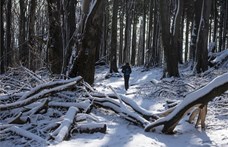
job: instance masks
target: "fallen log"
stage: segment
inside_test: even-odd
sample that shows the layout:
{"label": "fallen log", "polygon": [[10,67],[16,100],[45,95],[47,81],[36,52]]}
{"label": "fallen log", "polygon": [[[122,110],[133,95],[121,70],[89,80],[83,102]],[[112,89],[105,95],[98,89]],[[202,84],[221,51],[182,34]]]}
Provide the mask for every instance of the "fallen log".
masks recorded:
{"label": "fallen log", "polygon": [[[142,115],[142,117],[146,119],[151,121],[154,120],[158,119],[159,117],[155,112],[151,112],[143,108],[136,103],[136,102],[121,94],[119,94],[119,97],[121,100],[122,101],[130,107],[135,111],[141,115]],[[90,94],[92,95],[92,96],[101,98],[105,98],[106,96],[104,94],[95,92]],[[108,97],[111,98],[117,99],[116,95],[111,94],[107,94]]]}
{"label": "fallen log", "polygon": [[131,111],[125,107],[126,106],[120,104],[120,103],[110,98],[95,98],[94,96],[94,104],[99,106],[102,107],[110,109],[119,114],[120,116],[133,123],[141,126],[144,128],[145,127],[149,124],[149,121],[144,118],[138,114],[133,111]]}
{"label": "fallen log", "polygon": [[22,112],[20,112],[20,113],[13,118],[12,118],[8,120],[8,124],[24,124],[28,122],[30,122],[30,118],[29,117],[23,118],[22,117]]}
{"label": "fallen log", "polygon": [[155,127],[162,125],[164,125],[163,129],[162,130],[163,133],[170,134],[174,133],[174,129],[180,120],[184,115],[190,111],[195,107],[198,107],[202,105],[205,105],[214,98],[219,95],[220,95],[226,91],[227,91],[228,87],[228,73],[226,73],[216,78],[210,82],[210,83],[203,87],[187,95],[184,100],[179,104],[176,107],[170,114],[163,118],[161,118],[145,127],[145,131],[149,131]]}
{"label": "fallen log", "polygon": [[41,84],[33,88],[28,92],[22,96],[19,100],[19,101],[22,100],[27,99],[25,98],[31,97],[31,96],[36,94],[46,89],[49,89],[59,86],[70,83],[75,81],[79,81],[83,78],[79,76],[78,77],[66,80],[60,80],[52,82],[46,83]]}
{"label": "fallen log", "polygon": [[32,133],[17,126],[11,126],[11,127],[4,129],[6,130],[1,131],[1,133],[5,132],[5,133],[10,131],[15,133],[19,135],[35,141],[38,142],[43,145],[45,144],[45,146],[48,142],[44,139],[39,136],[36,135]]}
{"label": "fallen log", "polygon": [[89,133],[91,134],[99,132],[101,133],[105,133],[107,129],[107,128],[106,124],[96,123],[86,123],[84,124],[77,124],[76,128],[72,129],[71,134],[76,133]]}
{"label": "fallen log", "polygon": [[73,122],[76,115],[79,111],[79,109],[75,107],[70,107],[67,112],[65,116],[63,121],[62,121],[60,125],[54,132],[50,134],[54,139],[54,143],[56,144],[61,142],[62,141],[67,138],[70,133],[70,132],[72,125]]}
{"label": "fallen log", "polygon": [[44,99],[44,101],[37,106],[28,111],[23,113],[23,115],[30,116],[34,114],[39,114],[37,113],[43,114],[47,112],[48,108],[48,103],[49,103],[48,99]]}
{"label": "fallen log", "polygon": [[26,99],[20,100],[22,101],[18,101],[11,103],[2,105],[4,104],[1,104],[0,107],[0,111],[3,111],[17,108],[25,106],[30,104],[36,101],[44,98],[48,96],[49,95],[65,90],[71,88],[77,84],[81,79],[82,81],[82,77],[76,77],[78,78],[74,79],[75,81],[70,82],[63,85],[60,85],[50,89],[47,89],[43,91],[37,90],[41,92],[39,92],[33,95],[31,95]]}
{"label": "fallen log", "polygon": [[214,53],[209,56],[211,56],[209,60],[209,65],[212,66],[218,67],[219,66],[224,62],[227,61],[228,57],[228,49],[225,50],[218,53]]}
{"label": "fallen log", "polygon": [[76,102],[56,102],[52,101],[48,103],[48,106],[51,107],[63,107],[68,108],[72,106],[76,107],[83,110],[86,110],[87,108],[91,103],[89,100],[84,100],[86,101]]}

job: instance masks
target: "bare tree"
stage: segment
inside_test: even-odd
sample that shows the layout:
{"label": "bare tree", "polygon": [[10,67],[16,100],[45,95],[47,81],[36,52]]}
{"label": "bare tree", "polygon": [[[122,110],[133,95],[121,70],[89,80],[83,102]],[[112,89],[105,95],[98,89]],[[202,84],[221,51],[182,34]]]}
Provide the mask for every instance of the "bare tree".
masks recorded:
{"label": "bare tree", "polygon": [[11,39],[11,15],[12,1],[13,0],[8,0],[7,2],[6,17],[6,36],[5,38],[6,42],[5,40],[6,48],[6,65],[7,67],[12,65],[12,54],[13,56],[12,52]]}
{"label": "bare tree", "polygon": [[63,52],[62,37],[60,31],[61,33],[61,28],[60,9],[61,5],[59,0],[48,0],[48,7],[49,25],[49,29],[48,54],[48,61],[50,66],[51,72],[55,73],[56,74],[60,74],[62,69]]}
{"label": "bare tree", "polygon": [[125,0],[125,15],[126,13],[125,17],[126,15],[125,22],[126,20],[125,25],[125,35],[124,42],[123,57],[123,62],[130,62],[130,43],[131,29],[132,17],[130,11],[131,13],[132,7],[132,1],[128,2],[130,1]]}
{"label": "bare tree", "polygon": [[112,22],[112,26],[111,41],[110,59],[110,73],[114,72],[118,72],[117,65],[117,20],[118,8],[119,0],[114,0],[113,3],[113,9],[112,13],[113,11]]}
{"label": "bare tree", "polygon": [[26,29],[25,31],[26,23],[26,2],[28,1],[19,1],[20,8],[19,25],[19,57],[21,61],[24,66],[28,67],[29,58],[27,57],[29,57],[29,53],[28,49],[26,45]]}
{"label": "bare tree", "polygon": [[34,58],[35,60],[36,47],[35,49],[34,44],[35,28],[35,24],[36,14],[35,16],[36,12],[36,8],[37,2],[35,0],[31,0],[30,6],[29,19],[29,24],[28,28],[29,27],[28,37],[29,57],[29,68],[33,70],[34,71],[36,69],[35,64],[36,59],[35,61]]}
{"label": "bare tree", "polygon": [[62,3],[63,10],[64,14],[63,15],[64,19],[64,23],[62,25],[62,30],[63,48],[64,50],[63,69],[62,73],[65,74],[66,74],[67,70],[67,65],[68,67],[70,57],[75,44],[76,20],[75,12],[77,3],[77,1],[73,0],[65,1],[63,0]]}
{"label": "bare tree", "polygon": [[3,8],[4,2],[3,0],[1,1],[0,12],[0,32],[1,30],[0,35],[1,35],[0,44],[0,73],[4,73],[4,58],[3,60],[4,56],[3,54],[4,52],[4,35],[3,20]]}
{"label": "bare tree", "polygon": [[207,70],[208,68],[208,39],[209,21],[209,17],[211,9],[212,1],[210,0],[204,1],[206,0],[197,0],[200,2],[202,1],[202,6],[201,17],[198,32],[197,36],[196,49],[196,69],[195,69],[197,73],[203,72]]}
{"label": "bare tree", "polygon": [[[166,66],[164,70],[165,70],[163,77],[169,76],[168,77],[174,76],[175,77],[179,76],[178,65],[178,51],[174,46],[174,41],[172,36],[171,38],[170,27],[169,6],[167,1],[163,0],[165,1],[160,1],[160,16],[161,24],[162,40],[164,48],[164,50]],[[166,74],[167,71],[167,76]]]}
{"label": "bare tree", "polygon": [[134,0],[133,3],[133,13],[132,11],[133,15],[132,13],[133,17],[132,15],[133,19],[133,23],[132,38],[132,44],[131,51],[132,49],[131,56],[131,65],[135,65],[136,61],[136,52],[137,36],[137,25],[138,21],[137,14],[136,4],[136,0]]}
{"label": "bare tree", "polygon": [[[103,1],[95,1],[95,4],[91,4],[91,2],[89,1],[84,1],[82,6],[82,10],[84,13],[84,18],[82,18],[80,26],[81,30],[81,35],[80,33],[81,38],[78,43],[78,54],[76,58],[69,74],[69,76],[73,77],[79,75],[81,75],[85,80],[86,81],[91,84],[94,82],[95,66],[95,57],[96,51],[100,46],[101,31],[102,21],[102,9]],[[90,7],[90,3],[92,7],[90,13],[88,14]]]}

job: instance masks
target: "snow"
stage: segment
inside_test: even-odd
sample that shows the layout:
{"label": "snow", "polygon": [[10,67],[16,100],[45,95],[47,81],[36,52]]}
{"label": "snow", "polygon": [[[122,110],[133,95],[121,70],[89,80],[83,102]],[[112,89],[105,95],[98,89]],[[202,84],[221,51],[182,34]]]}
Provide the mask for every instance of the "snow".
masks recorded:
{"label": "snow", "polygon": [[[186,117],[181,120],[175,129],[177,133],[172,135],[166,135],[161,133],[162,127],[158,126],[154,132],[145,132],[141,126],[137,126],[124,119],[112,111],[96,109],[92,109],[92,115],[99,119],[99,123],[103,123],[107,125],[107,129],[106,133],[98,133],[90,134],[84,133],[80,134],[78,133],[71,137],[70,140],[64,141],[57,144],[51,144],[50,147],[73,147],[77,146],[86,147],[130,147],[134,146],[141,147],[146,147],[150,146],[157,147],[174,147],[181,146],[179,147],[217,146],[228,146],[228,115],[221,110],[216,108],[214,104],[209,104],[208,109],[208,114],[206,118],[206,130],[204,131],[199,128],[195,128],[194,124],[190,124],[185,120],[189,119]],[[151,69],[147,71],[142,72],[142,67],[133,67],[130,79],[130,88],[126,92],[124,88],[123,77],[112,77],[108,79],[104,79],[109,69],[106,67],[101,67],[96,71],[94,88],[101,93],[114,94],[112,90],[108,86],[112,86],[122,100],[134,105],[138,104],[137,110],[148,114],[156,112],[160,112],[165,110],[163,105],[167,99],[182,100],[181,97],[173,97],[178,94],[177,89],[173,84],[180,81],[174,78],[168,78],[163,80],[159,80],[162,75],[162,69],[158,68]],[[178,87],[179,89],[183,88],[186,90],[185,93],[190,95],[188,99],[191,99],[193,95],[200,95],[204,92],[210,90],[211,86],[215,86],[209,84],[211,80],[225,72],[223,71],[218,71],[212,74],[213,78],[193,77],[187,71],[181,73],[184,75],[183,79],[183,83],[192,86]],[[3,147],[14,146],[10,141],[0,141],[0,146]],[[163,85],[164,91],[156,95],[157,91],[162,90],[157,85],[162,83],[168,83]],[[198,89],[207,84],[208,84],[208,87],[202,88],[197,92],[189,93]],[[227,81],[227,72],[225,79],[220,79],[218,83],[222,81]],[[169,86],[173,87],[173,90],[165,90]],[[0,130],[0,138],[4,136]],[[216,103],[216,99],[210,103]],[[82,113],[80,117],[85,117]]]}
{"label": "snow", "polygon": [[222,50],[222,54],[215,58],[212,62],[213,63],[221,63],[227,56],[228,58],[228,49],[227,49],[223,51]]}
{"label": "snow", "polygon": [[[146,147],[150,146],[161,147],[171,147],[184,146],[188,147],[201,146],[228,146],[228,129],[227,125],[228,121],[228,116],[226,115],[223,120],[218,119],[214,112],[209,109],[208,115],[206,119],[206,123],[207,127],[205,131],[195,128],[194,124],[190,124],[186,122],[187,118],[183,119],[179,124],[176,129],[177,133],[173,135],[166,135],[161,133],[161,126],[154,132],[145,132],[143,128],[134,125],[110,112],[110,114],[103,116],[101,111],[97,111],[96,114],[101,116],[99,119],[103,122],[107,124],[107,133],[105,134],[99,133],[91,134],[78,134],[72,137],[70,141],[64,141],[54,147],[71,147],[76,146],[95,147],[129,147],[133,146]],[[161,83],[160,78],[162,74],[162,69],[155,69],[143,72],[140,67],[133,68],[133,71],[130,80],[130,87],[127,93],[124,89],[123,77],[113,77],[109,79],[104,78],[108,70],[109,69],[102,69],[98,71],[100,73],[96,75],[96,80],[95,89],[99,91],[108,93],[113,94],[112,90],[108,87],[111,85],[120,96],[122,99],[126,97],[125,101],[128,101],[127,97],[134,101],[147,111],[151,111],[152,112],[156,111],[163,110],[163,104],[166,99],[159,99],[148,97],[147,91],[143,91],[139,88],[143,86],[146,88],[151,82],[156,81],[156,83]],[[172,82],[174,78],[165,79]],[[188,80],[183,82],[193,85],[192,83],[188,83]],[[208,88],[204,88],[203,91]],[[132,103],[131,101],[128,103]],[[207,83],[203,84],[206,85]]]}

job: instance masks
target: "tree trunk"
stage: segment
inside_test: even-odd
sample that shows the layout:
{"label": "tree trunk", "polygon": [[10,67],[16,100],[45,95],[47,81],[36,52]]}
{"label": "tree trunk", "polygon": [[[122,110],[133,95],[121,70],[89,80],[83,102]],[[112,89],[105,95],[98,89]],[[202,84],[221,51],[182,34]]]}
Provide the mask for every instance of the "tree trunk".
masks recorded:
{"label": "tree trunk", "polygon": [[208,35],[209,23],[209,19],[211,8],[212,1],[210,0],[206,0],[208,1],[203,0],[202,5],[201,17],[202,17],[200,21],[199,28],[197,36],[196,49],[197,49],[196,58],[196,72],[198,73],[205,72],[208,68]]}
{"label": "tree trunk", "polygon": [[3,20],[3,12],[4,14],[3,10],[4,2],[5,1],[1,0],[0,13],[0,36],[1,34],[0,43],[0,74],[4,73],[5,72],[4,69],[4,59],[3,61],[4,55],[4,35]]}
{"label": "tree trunk", "polygon": [[[174,76],[175,77],[179,76],[178,65],[178,51],[174,46],[174,41],[172,36],[171,38],[170,29],[170,18],[167,16],[170,16],[169,12],[168,1],[167,1],[163,0],[165,1],[160,1],[160,15],[161,25],[162,39],[164,48],[164,52],[167,66],[167,70],[164,74],[163,77],[169,76],[168,77]],[[167,76],[166,74],[167,71]]]}
{"label": "tree trunk", "polygon": [[139,38],[138,47],[138,51],[137,55],[138,53],[137,58],[137,65],[139,65],[139,66],[143,64],[141,63],[143,55],[142,56],[143,52],[142,50],[143,46],[142,48],[143,44],[142,46],[143,42],[143,35],[144,37],[143,32],[143,22],[141,19],[139,27]]}
{"label": "tree trunk", "polygon": [[25,23],[26,19],[26,6],[25,1],[20,0],[19,2],[20,6],[20,10],[19,23],[19,56],[20,60],[25,67],[28,67],[29,63],[28,64],[29,60],[29,53],[25,40],[26,42],[26,34],[25,29],[26,21]]}
{"label": "tree trunk", "polygon": [[76,8],[75,8],[77,4],[77,1],[73,0],[68,0],[70,1],[63,1],[64,16],[65,20],[64,26],[65,32],[64,36],[65,38],[64,53],[63,64],[63,68],[62,73],[65,74],[66,74],[68,68],[67,67],[69,63],[70,58],[72,51],[72,50],[74,47],[75,41],[74,36],[75,38],[76,24],[76,20],[75,12]]}
{"label": "tree trunk", "polygon": [[191,40],[190,51],[190,58],[192,61],[192,68],[194,67],[196,55],[196,43],[198,31],[198,29],[200,22],[201,12],[202,4],[202,0],[198,0],[194,2],[194,7],[195,13],[193,18],[194,20],[193,19],[192,30]]}
{"label": "tree trunk", "polygon": [[[156,3],[156,0],[154,1],[150,1],[149,12],[149,28],[148,33],[147,37],[148,35],[147,46],[146,50],[147,48],[146,55],[146,66],[148,69],[151,65],[150,62],[150,58],[152,55],[152,45],[151,47],[152,43],[152,39],[153,41],[152,36],[152,23],[155,28],[155,18],[154,21],[154,25],[153,22],[153,14],[156,13],[156,10],[154,10],[153,9],[153,3]],[[156,7],[154,7],[154,9],[156,9]]]}
{"label": "tree trunk", "polygon": [[217,37],[218,23],[218,13],[217,4],[217,0],[214,0],[213,3],[214,15],[212,16],[214,16],[213,20],[214,18],[214,23],[213,28],[214,26],[213,31],[213,41],[216,45],[217,43]]}
{"label": "tree trunk", "polygon": [[[103,1],[94,1],[96,2],[93,6],[92,10],[91,11],[87,17],[85,23],[82,27],[81,42],[79,42],[79,50],[77,58],[75,58],[74,64],[69,74],[70,77],[74,77],[78,75],[81,75],[84,79],[84,80],[90,84],[93,84],[94,80],[95,68],[95,56],[96,50],[100,45],[100,40],[102,21],[102,9]],[[91,3],[87,4],[90,5],[90,4]]]}
{"label": "tree trunk", "polygon": [[119,18],[120,27],[120,31],[119,46],[119,63],[122,64],[123,62],[123,29],[124,25],[123,22],[124,16],[124,12],[125,12],[123,7],[122,5],[121,10],[119,13],[120,17],[119,15],[120,19]]}
{"label": "tree trunk", "polygon": [[[180,48],[181,35],[180,34],[182,26],[181,20],[183,16],[183,3],[185,3],[181,0],[176,0],[175,3],[176,7],[177,7],[174,18],[173,23],[173,28],[174,28],[172,33],[173,43],[173,50],[174,54],[176,51],[178,54],[178,61],[181,63],[183,63],[182,54],[182,48]],[[176,64],[178,64],[177,62]]]}
{"label": "tree trunk", "polygon": [[[131,65],[133,65],[134,66],[136,61],[135,57],[136,59],[136,47],[137,35],[136,37],[137,33],[136,35],[137,31],[137,21],[138,23],[137,18],[137,14],[136,13],[138,12],[132,12],[134,13],[133,16],[133,22],[134,20],[133,25],[132,40],[132,48],[131,61]],[[135,5],[134,3],[134,7],[135,9]]]}
{"label": "tree trunk", "polygon": [[119,0],[114,0],[113,3],[113,9],[112,13],[113,11],[112,15],[113,13],[112,20],[112,25],[111,40],[111,44],[110,59],[110,73],[114,72],[118,72],[117,65],[117,20],[118,8]]}
{"label": "tree trunk", "polygon": [[13,53],[12,53],[13,51],[11,47],[11,22],[12,24],[11,19],[11,12],[12,4],[12,0],[8,0],[7,2],[6,19],[6,38],[5,36],[6,40],[5,42],[6,46],[6,67],[12,66],[12,57]]}
{"label": "tree trunk", "polygon": [[33,60],[37,58],[36,57],[35,55],[37,51],[36,50],[34,47],[34,43],[35,29],[36,12],[36,8],[37,2],[35,0],[32,0],[30,6],[29,21],[29,31],[28,40],[30,48],[29,51],[29,68],[34,71],[35,71],[36,67],[35,66],[35,62],[37,61]]}
{"label": "tree trunk", "polygon": [[141,36],[142,38],[142,49],[141,47],[142,54],[140,55],[142,55],[140,63],[140,65],[144,65],[145,53],[145,39],[146,25],[146,9],[147,1],[145,0],[143,0],[143,31],[141,35],[143,36]]}
{"label": "tree trunk", "polygon": [[132,17],[130,12],[131,10],[131,3],[126,0],[125,0],[126,8],[126,16],[125,31],[125,38],[123,56],[123,62],[130,62],[130,44],[131,28],[131,17]]}
{"label": "tree trunk", "polygon": [[189,36],[189,28],[190,22],[188,18],[186,18],[186,28],[185,41],[185,59],[184,57],[186,63],[188,61],[189,49],[189,38],[188,40]]}
{"label": "tree trunk", "polygon": [[48,7],[49,25],[49,33],[48,52],[48,56],[51,72],[55,74],[61,74],[63,55],[63,48],[61,32],[61,24],[60,11],[59,13],[60,7],[60,1],[58,0],[48,0]]}
{"label": "tree trunk", "polygon": [[219,33],[218,38],[219,36],[219,42],[218,51],[221,52],[223,47],[223,39],[222,35],[223,35],[224,28],[223,24],[224,26],[224,16],[225,6],[225,2],[226,1],[222,0],[220,2],[220,9],[219,24]]}
{"label": "tree trunk", "polygon": [[223,24],[224,22],[223,27],[224,27],[223,29],[223,33],[222,37],[223,35],[222,42],[222,50],[225,50],[226,48],[226,41],[228,37],[227,35],[228,33],[228,28],[227,24],[228,20],[228,13],[227,15],[228,11],[228,1],[226,1],[228,0],[224,1],[224,15],[223,20],[224,18]]}
{"label": "tree trunk", "polygon": [[150,58],[150,62],[151,66],[155,66],[159,64],[159,57],[160,55],[158,54],[161,54],[161,50],[157,49],[159,48],[158,44],[159,46],[160,36],[160,29],[159,25],[160,21],[158,12],[158,8],[156,8],[160,5],[158,5],[158,1],[156,0],[154,2],[154,8],[155,6],[154,11],[155,11],[154,14],[154,22],[153,37],[152,52],[152,56]]}

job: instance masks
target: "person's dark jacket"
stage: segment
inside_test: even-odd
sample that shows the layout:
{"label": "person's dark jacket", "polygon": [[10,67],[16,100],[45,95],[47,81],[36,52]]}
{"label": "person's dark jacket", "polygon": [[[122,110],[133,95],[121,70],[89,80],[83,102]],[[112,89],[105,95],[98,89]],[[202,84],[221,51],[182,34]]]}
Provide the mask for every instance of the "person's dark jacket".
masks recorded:
{"label": "person's dark jacket", "polygon": [[130,75],[132,71],[130,66],[126,64],[126,66],[125,64],[122,68],[122,72],[124,75],[125,76],[130,76]]}

